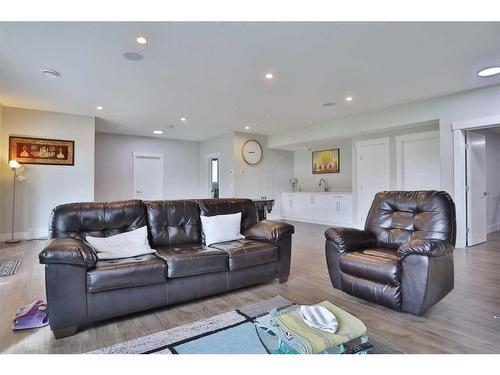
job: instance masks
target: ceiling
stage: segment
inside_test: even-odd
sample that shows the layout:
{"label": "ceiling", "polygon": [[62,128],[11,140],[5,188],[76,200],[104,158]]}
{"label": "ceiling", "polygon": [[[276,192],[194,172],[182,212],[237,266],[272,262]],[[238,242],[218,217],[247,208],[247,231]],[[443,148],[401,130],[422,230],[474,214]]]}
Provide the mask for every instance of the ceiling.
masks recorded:
{"label": "ceiling", "polygon": [[[339,117],[397,104],[500,83],[500,76],[485,78],[478,77],[475,72],[487,66],[500,64],[500,23],[361,23],[345,22],[311,23],[202,23],[180,22],[144,23],[115,22],[93,23],[48,22],[44,23],[0,22],[0,102],[5,105],[96,116],[97,131],[150,136],[155,129],[165,130],[162,137],[201,140],[230,131],[245,131],[244,127],[250,125],[250,132],[272,134],[332,120]],[[47,79],[40,74],[43,68],[56,69],[63,75],[56,79]],[[123,59],[123,52],[138,52],[144,55],[143,61],[135,62]],[[150,41],[145,45],[138,45],[135,40],[141,34]],[[275,78],[269,81],[263,77],[271,71]],[[323,103],[332,101],[337,105],[324,108]],[[355,99],[349,103],[344,100],[349,95]],[[180,121],[181,116],[187,118],[186,124]]]}

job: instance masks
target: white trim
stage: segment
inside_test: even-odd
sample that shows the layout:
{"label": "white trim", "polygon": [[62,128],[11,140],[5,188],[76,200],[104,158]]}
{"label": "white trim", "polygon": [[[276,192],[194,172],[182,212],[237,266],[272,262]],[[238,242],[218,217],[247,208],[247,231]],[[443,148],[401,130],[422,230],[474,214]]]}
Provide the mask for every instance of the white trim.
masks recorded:
{"label": "white trim", "polygon": [[136,194],[137,188],[135,178],[135,159],[139,157],[150,158],[157,158],[160,160],[162,173],[163,173],[162,184],[162,196],[163,200],[166,196],[165,187],[165,179],[164,158],[164,154],[162,153],[137,152],[133,152],[132,155],[133,156],[132,161],[133,162],[132,169],[132,178],[133,184],[132,189],[132,197],[135,199],[139,199]]}
{"label": "white trim", "polygon": [[453,132],[454,138],[454,198],[456,209],[457,237],[456,242],[456,246],[460,248],[466,247],[466,238],[467,222],[466,218],[467,214],[466,205],[466,172],[465,139],[465,134],[463,130],[458,129]]}
{"label": "white trim", "polygon": [[361,211],[360,213],[359,197],[361,192],[359,173],[360,147],[382,144],[385,146],[385,167],[387,183],[387,187],[390,188],[390,137],[384,137],[382,138],[373,139],[369,140],[359,141],[355,142],[356,156],[356,200],[355,204],[356,208],[356,212],[355,216],[352,221],[356,227],[364,227],[364,223],[360,223]]}
{"label": "white trim", "polygon": [[452,130],[461,130],[487,127],[496,126],[500,125],[500,115],[494,115],[496,116],[491,116],[474,119],[464,120],[452,122]]}
{"label": "white trim", "polygon": [[423,132],[397,136],[395,137],[396,149],[396,171],[397,189],[402,190],[403,188],[404,164],[403,160],[404,142],[416,140],[427,139],[439,139],[440,135],[438,130],[434,131]]}
{"label": "white trim", "polygon": [[[221,197],[221,164],[220,152],[216,152],[214,153],[210,153],[205,155],[205,177],[204,181],[205,191],[205,195],[206,199],[211,197],[211,193],[208,181],[210,176],[211,170],[211,166],[209,162],[209,160],[213,158],[217,158],[218,159],[219,187],[219,197]],[[210,172],[209,171],[210,168]]]}

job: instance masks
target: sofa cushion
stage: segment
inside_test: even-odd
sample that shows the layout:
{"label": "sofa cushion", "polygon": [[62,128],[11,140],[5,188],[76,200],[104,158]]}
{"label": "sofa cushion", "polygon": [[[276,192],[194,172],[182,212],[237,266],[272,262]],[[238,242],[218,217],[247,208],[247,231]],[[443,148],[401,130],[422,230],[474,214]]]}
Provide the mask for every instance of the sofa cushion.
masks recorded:
{"label": "sofa cushion", "polygon": [[162,259],[154,255],[149,254],[130,258],[110,260],[101,260],[97,261],[96,266],[87,272],[87,288],[89,292],[99,292],[109,290],[132,287],[156,284],[166,282],[167,268],[166,262]]}
{"label": "sofa cushion", "polygon": [[147,219],[150,235],[151,246],[155,248],[176,245],[197,243],[201,243],[201,224],[198,204],[194,201],[184,200],[175,200],[173,201],[150,201],[144,202],[146,209]]}
{"label": "sofa cushion", "polygon": [[232,271],[267,263],[278,261],[278,248],[273,244],[259,241],[242,239],[240,240],[219,243],[211,245],[211,247],[225,251],[229,256],[229,269]]}
{"label": "sofa cushion", "polygon": [[176,278],[204,274],[214,272],[228,271],[228,255],[223,251],[218,249],[207,247],[202,244],[186,244],[188,245],[170,246],[157,248],[158,255],[166,261],[168,265],[168,278]]}
{"label": "sofa cushion", "polygon": [[340,268],[342,272],[361,278],[382,283],[390,284],[396,286],[400,284],[400,263],[397,256],[397,251],[390,249],[366,249],[361,251],[348,252],[343,254],[340,259]]}

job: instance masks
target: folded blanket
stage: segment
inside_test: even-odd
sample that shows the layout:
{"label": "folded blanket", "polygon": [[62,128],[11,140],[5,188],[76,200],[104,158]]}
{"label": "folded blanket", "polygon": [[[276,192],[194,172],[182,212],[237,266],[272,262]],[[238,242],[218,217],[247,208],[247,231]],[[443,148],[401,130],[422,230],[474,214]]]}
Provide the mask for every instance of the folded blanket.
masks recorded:
{"label": "folded blanket", "polygon": [[337,318],[339,325],[338,331],[335,334],[326,332],[322,330],[308,326],[301,317],[298,309],[291,312],[275,316],[274,320],[281,330],[300,340],[306,353],[320,353],[366,334],[366,326],[357,318],[327,301],[318,304],[324,307],[331,311]]}

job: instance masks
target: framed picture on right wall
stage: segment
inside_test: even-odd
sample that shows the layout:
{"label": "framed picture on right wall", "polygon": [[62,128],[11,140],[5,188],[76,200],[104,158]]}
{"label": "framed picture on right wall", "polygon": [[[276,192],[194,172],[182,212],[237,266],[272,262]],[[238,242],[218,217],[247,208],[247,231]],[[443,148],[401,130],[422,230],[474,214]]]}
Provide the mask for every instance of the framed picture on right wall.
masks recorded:
{"label": "framed picture on right wall", "polygon": [[321,174],[340,173],[340,152],[338,148],[337,149],[333,149],[317,151],[312,151],[312,174]]}

